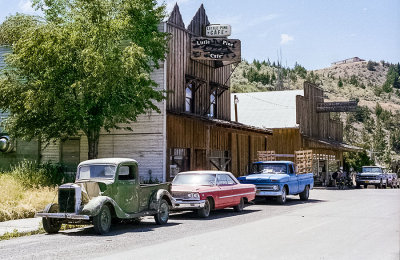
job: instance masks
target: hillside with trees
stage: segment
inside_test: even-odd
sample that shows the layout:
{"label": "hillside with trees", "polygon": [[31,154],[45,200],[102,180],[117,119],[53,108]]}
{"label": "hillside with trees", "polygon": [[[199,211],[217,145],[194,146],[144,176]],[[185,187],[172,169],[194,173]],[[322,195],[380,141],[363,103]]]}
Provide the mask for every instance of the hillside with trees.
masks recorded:
{"label": "hillside with trees", "polygon": [[397,171],[400,159],[400,64],[391,64],[384,61],[377,62],[373,61],[365,61],[336,65],[326,68],[312,71],[308,71],[297,62],[293,68],[282,66],[280,62],[262,61],[255,60],[252,62],[242,61],[238,66],[233,68],[234,72],[231,78],[231,89],[233,93],[288,90],[302,89],[305,80],[316,84],[324,90],[326,102],[352,100],[358,101],[358,110],[353,113],[331,113],[332,118],[339,120],[344,124],[344,139],[347,143],[364,148],[367,152],[362,154],[347,154],[346,162],[354,163],[371,159],[377,163],[391,167]]}

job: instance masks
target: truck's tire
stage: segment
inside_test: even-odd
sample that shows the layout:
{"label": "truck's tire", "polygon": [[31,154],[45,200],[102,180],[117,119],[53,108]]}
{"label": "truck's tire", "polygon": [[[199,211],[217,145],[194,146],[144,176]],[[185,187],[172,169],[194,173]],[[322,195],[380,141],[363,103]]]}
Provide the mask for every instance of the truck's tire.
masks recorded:
{"label": "truck's tire", "polygon": [[[53,218],[49,218],[43,217],[42,220],[43,227],[45,231],[49,234],[51,234],[58,233],[58,232],[60,229],[62,224],[58,220],[58,219]],[[49,213],[57,213],[58,211],[58,205],[56,204],[48,204],[45,209],[44,212]]]}
{"label": "truck's tire", "polygon": [[356,183],[356,188],[358,189],[362,188],[361,187],[359,183]]}
{"label": "truck's tire", "polygon": [[165,199],[161,199],[159,205],[157,214],[154,215],[155,222],[159,225],[163,225],[167,223],[169,218],[169,206],[166,200]]}
{"label": "truck's tire", "polygon": [[299,194],[300,198],[300,200],[305,201],[307,201],[309,197],[309,187],[310,186],[306,185],[304,191]]}
{"label": "truck's tire", "polygon": [[282,195],[278,196],[277,199],[278,203],[282,205],[285,204],[286,200],[286,189],[284,186],[282,189]]}
{"label": "truck's tire", "polygon": [[241,198],[239,204],[233,207],[233,208],[235,212],[239,212],[243,211],[244,207],[244,200],[245,199]]}
{"label": "truck's tire", "polygon": [[106,204],[104,204],[101,208],[99,214],[93,217],[93,223],[95,232],[100,235],[108,233],[110,229],[111,225],[112,217],[110,209],[108,205]]}
{"label": "truck's tire", "polygon": [[369,185],[364,184],[364,185],[365,190],[368,186]]}
{"label": "truck's tire", "polygon": [[197,210],[197,212],[198,216],[202,218],[206,218],[210,216],[209,215],[211,210],[211,204],[209,199],[206,199],[205,202],[205,204],[203,208]]}

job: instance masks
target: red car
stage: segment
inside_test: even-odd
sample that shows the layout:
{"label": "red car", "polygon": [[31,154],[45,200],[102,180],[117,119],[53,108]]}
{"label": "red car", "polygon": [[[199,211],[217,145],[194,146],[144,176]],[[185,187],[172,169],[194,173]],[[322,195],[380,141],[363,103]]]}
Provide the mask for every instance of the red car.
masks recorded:
{"label": "red car", "polygon": [[242,211],[244,207],[244,203],[254,200],[256,191],[255,185],[251,184],[240,184],[238,180],[229,172],[219,171],[191,171],[178,173],[172,182],[172,196],[175,200],[174,210],[196,210],[199,216],[205,218],[209,216],[211,210],[217,209],[221,209],[229,207],[233,207],[236,212]]}

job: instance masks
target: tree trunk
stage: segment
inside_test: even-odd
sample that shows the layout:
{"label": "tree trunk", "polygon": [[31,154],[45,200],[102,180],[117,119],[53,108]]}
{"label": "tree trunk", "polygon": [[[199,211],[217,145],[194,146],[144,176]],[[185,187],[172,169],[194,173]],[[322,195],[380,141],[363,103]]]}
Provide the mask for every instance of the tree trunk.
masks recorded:
{"label": "tree trunk", "polygon": [[96,159],[98,156],[98,150],[99,138],[100,130],[98,129],[90,129],[88,132],[87,136],[88,142],[88,159]]}

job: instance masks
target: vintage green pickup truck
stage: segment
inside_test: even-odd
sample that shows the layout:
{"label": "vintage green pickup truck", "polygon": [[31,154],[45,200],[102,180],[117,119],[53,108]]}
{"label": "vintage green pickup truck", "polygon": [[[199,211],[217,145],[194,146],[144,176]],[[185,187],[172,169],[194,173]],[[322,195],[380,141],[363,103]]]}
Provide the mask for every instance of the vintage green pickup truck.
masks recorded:
{"label": "vintage green pickup truck", "polygon": [[43,218],[43,227],[47,233],[57,233],[63,223],[74,224],[85,224],[92,223],[97,234],[104,234],[108,232],[111,226],[112,220],[125,219],[135,219],[144,216],[153,215],[157,224],[163,224],[167,223],[169,216],[169,211],[173,204],[173,199],[170,194],[170,183],[154,184],[140,184],[138,173],[138,164],[134,159],[120,158],[108,158],[83,161],[78,165],[76,179],[75,183],[62,184],[58,189],[58,203],[54,203],[48,204],[42,212],[39,212],[35,215]]}

